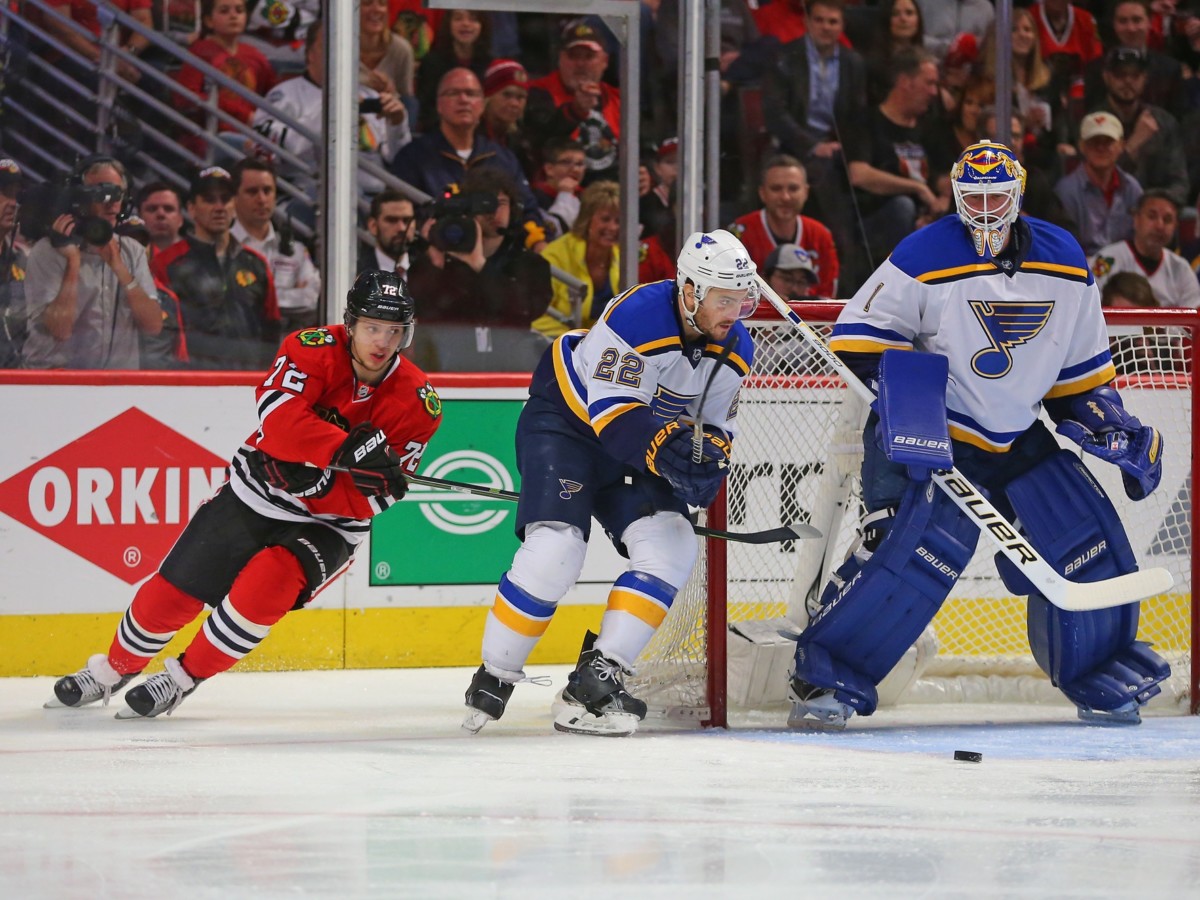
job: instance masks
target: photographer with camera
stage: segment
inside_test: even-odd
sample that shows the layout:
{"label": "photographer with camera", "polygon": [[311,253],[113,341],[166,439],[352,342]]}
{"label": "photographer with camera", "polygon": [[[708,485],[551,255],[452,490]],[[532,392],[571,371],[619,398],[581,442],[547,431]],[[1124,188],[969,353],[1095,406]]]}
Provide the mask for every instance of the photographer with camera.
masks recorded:
{"label": "photographer with camera", "polygon": [[115,227],[125,217],[128,181],[123,164],[111,157],[88,157],[78,164],[67,182],[66,209],[56,216],[48,234],[36,242],[29,253],[24,293],[30,332],[21,351],[25,368],[139,369],[139,334],[156,335],[162,328],[162,315],[154,296],[155,288],[143,247],[132,237],[115,235]]}
{"label": "photographer with camera", "polygon": [[519,188],[506,172],[488,166],[470,170],[462,184],[462,192],[434,203],[420,232],[428,244],[425,252],[415,257],[407,278],[421,317],[423,338],[414,345],[414,359],[422,368],[447,371],[532,371],[545,347],[545,340],[531,331],[531,322],[544,313],[551,299],[550,267],[546,261],[525,247],[525,230],[520,224]]}

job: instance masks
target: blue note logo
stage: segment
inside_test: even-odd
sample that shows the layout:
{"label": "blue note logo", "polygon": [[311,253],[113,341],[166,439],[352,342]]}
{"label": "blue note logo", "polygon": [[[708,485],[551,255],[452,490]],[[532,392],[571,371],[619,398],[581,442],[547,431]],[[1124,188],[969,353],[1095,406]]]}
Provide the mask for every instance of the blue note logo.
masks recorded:
{"label": "blue note logo", "polygon": [[572,495],[582,490],[584,484],[568,479],[559,479],[561,485],[563,489],[558,496],[564,500],[570,500]]}
{"label": "blue note logo", "polygon": [[1038,335],[1047,323],[1054,306],[1053,302],[996,302],[976,300],[970,302],[970,307],[983,329],[989,342],[989,346],[977,352],[971,360],[972,369],[982,377],[992,379],[1003,377],[1012,369],[1013,360],[1010,349],[1028,342]]}

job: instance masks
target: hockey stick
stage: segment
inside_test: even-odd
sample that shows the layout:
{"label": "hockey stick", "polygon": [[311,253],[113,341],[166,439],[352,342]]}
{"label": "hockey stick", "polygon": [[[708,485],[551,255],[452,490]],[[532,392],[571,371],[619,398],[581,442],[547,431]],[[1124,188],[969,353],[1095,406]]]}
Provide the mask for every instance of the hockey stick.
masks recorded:
{"label": "hockey stick", "polygon": [[[734,532],[708,528],[692,523],[692,528],[696,535],[729,541],[752,544],[762,544],[777,543],[790,540],[802,540],[822,537],[822,532],[805,523],[792,523],[774,528],[753,532]],[[404,477],[410,483],[443,490],[514,502],[519,501],[519,493],[481,485],[405,473]],[[328,466],[335,471],[353,473],[350,467]]]}
{"label": "hockey stick", "polygon": [[730,356],[738,340],[736,332],[730,335],[731,339],[723,346],[703,389],[697,408],[692,437],[693,449],[693,462],[700,465],[704,460],[703,446],[704,442],[704,436],[702,415],[709,391],[722,365]]}
{"label": "hockey stick", "polygon": [[[949,470],[932,472],[932,480],[960,509],[972,519],[1003,554],[1010,559],[1045,598],[1058,608],[1070,611],[1085,611],[1115,607],[1167,592],[1174,583],[1171,574],[1164,568],[1146,569],[1100,581],[1082,583],[1069,580],[1060,575],[968,479],[954,467]],[[874,394],[841,359],[836,356],[821,337],[760,277],[756,277],[760,290],[774,309],[789,322],[824,361],[841,376],[848,386],[867,403],[874,401]]]}

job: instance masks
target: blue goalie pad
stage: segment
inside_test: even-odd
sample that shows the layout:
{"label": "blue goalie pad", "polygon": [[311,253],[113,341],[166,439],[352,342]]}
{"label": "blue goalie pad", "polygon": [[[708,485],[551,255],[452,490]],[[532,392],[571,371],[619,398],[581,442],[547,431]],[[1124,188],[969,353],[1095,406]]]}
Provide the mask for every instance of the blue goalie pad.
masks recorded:
{"label": "blue goalie pad", "polygon": [[948,374],[948,360],[944,355],[900,350],[887,350],[882,354],[879,365],[877,409],[882,447],[889,461],[908,466],[910,477],[916,480],[928,480],[930,470],[946,470],[954,466],[945,403]]}
{"label": "blue goalie pad", "polygon": [[863,563],[857,554],[850,557],[823,591],[820,607],[798,639],[795,675],[812,686],[833,690],[836,698],[864,716],[873,713],[878,703],[876,687],[933,618],[973,554],[979,531],[932,482],[914,483],[907,490],[888,529],[877,550]]}
{"label": "blue goalie pad", "polygon": [[[1017,594],[1029,594],[1027,625],[1030,647],[1038,664],[1067,697],[1083,709],[1113,711],[1133,701],[1143,703],[1159,692],[1157,684],[1170,675],[1170,666],[1144,643],[1136,641],[1140,605],[1135,603],[1085,613],[1060,610],[1038,594],[1012,563],[998,554],[995,561],[1007,588]],[[1074,581],[1087,583],[1137,571],[1135,556],[1116,512],[1101,488],[1080,460],[1069,452],[1061,450],[1009,484],[1005,491],[1028,539],[1058,572]]]}

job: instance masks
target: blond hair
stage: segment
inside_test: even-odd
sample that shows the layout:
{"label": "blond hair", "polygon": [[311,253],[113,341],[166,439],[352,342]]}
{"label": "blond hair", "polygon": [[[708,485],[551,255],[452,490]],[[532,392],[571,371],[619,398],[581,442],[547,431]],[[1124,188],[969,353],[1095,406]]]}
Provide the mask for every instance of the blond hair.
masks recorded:
{"label": "blond hair", "polygon": [[580,209],[577,217],[571,228],[571,233],[580,238],[586,239],[591,221],[597,212],[610,207],[620,211],[620,187],[616,181],[597,181],[588,186],[583,192],[580,198]]}

